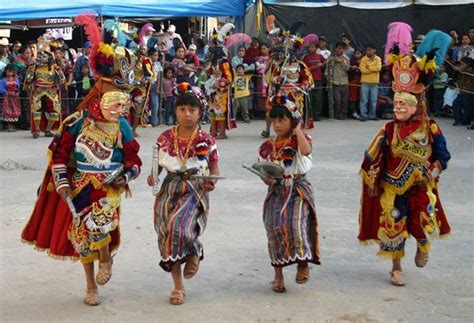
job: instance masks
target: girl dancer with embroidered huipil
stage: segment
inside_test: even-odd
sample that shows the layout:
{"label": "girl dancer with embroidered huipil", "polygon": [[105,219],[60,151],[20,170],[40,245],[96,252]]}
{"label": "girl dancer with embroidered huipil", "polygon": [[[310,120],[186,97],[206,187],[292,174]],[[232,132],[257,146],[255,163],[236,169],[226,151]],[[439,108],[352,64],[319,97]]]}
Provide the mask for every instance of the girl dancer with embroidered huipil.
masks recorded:
{"label": "girl dancer with embroidered huipil", "polygon": [[[126,66],[130,66],[133,54],[122,47],[108,48],[107,52],[113,52],[111,59],[119,70],[114,70],[114,66],[103,66],[98,57],[104,54],[99,48],[100,39],[94,39],[95,53],[90,59],[97,68],[95,72],[109,70],[109,74],[102,74],[89,93],[78,107],[78,111],[64,120],[48,150],[49,162],[32,215],[21,236],[23,241],[34,245],[37,249],[46,251],[54,258],[80,260],[84,267],[87,284],[86,296],[84,302],[89,305],[99,305],[98,285],[105,285],[112,277],[112,256],[116,251],[120,243],[120,234],[119,225],[121,194],[129,191],[127,183],[139,175],[141,162],[138,156],[139,144],[134,140],[131,127],[123,117],[129,100],[129,94],[117,88],[117,84],[126,85],[128,80],[119,78],[130,73]],[[79,16],[75,21],[85,24],[92,35],[101,35],[94,16]],[[99,260],[99,269],[94,279],[94,260]],[[100,42],[101,49],[111,46]]]}
{"label": "girl dancer with embroidered huipil", "polygon": [[[191,87],[188,83],[181,83],[176,90],[176,114],[178,125],[164,132],[158,137],[155,157],[160,169],[165,169],[167,173],[160,190],[156,197],[154,208],[154,215],[155,229],[158,235],[158,244],[162,258],[160,265],[164,270],[171,273],[174,283],[174,289],[169,297],[172,305],[181,305],[184,301],[185,293],[181,271],[181,264],[185,262],[183,273],[184,278],[192,278],[198,270],[199,264],[203,257],[203,246],[199,239],[205,230],[209,208],[209,199],[208,192],[214,189],[215,181],[209,178],[219,174],[217,147],[214,138],[198,127],[206,103],[203,95],[199,89]],[[157,186],[157,171],[148,177],[148,185]]]}
{"label": "girl dancer with embroidered huipil", "polygon": [[273,96],[272,101],[273,107],[270,113],[273,128],[276,134],[276,138],[265,141],[261,146],[259,152],[259,161],[273,163],[282,167],[284,171],[282,178],[277,178],[264,176],[264,181],[269,187],[268,193],[265,200],[263,218],[267,234],[270,259],[275,272],[275,276],[272,286],[273,291],[280,293],[286,291],[283,275],[283,267],[297,262],[296,284],[305,284],[309,279],[309,263],[320,264],[318,246],[317,220],[312,185],[306,180],[305,175],[312,167],[312,138],[302,131],[302,116],[295,104],[285,96]]}
{"label": "girl dancer with embroidered huipil", "polygon": [[424,92],[426,88],[422,81],[425,74],[433,71],[436,67],[436,63],[442,63],[450,41],[450,36],[439,31],[431,31],[417,50],[417,56],[411,54],[411,27],[403,23],[394,23],[389,25],[389,40],[386,46],[387,51],[386,63],[393,65],[394,120],[387,123],[378,132],[367,149],[360,171],[363,183],[361,203],[359,240],[364,243],[376,242],[381,246],[378,254],[392,260],[392,270],[390,274],[390,283],[396,286],[405,286],[405,279],[400,262],[404,255],[405,241],[411,234],[417,241],[417,250],[414,262],[418,268],[427,265],[431,238],[449,235],[450,227],[439,198],[438,189],[439,174],[447,167],[450,156],[446,146],[446,140],[436,122],[427,116]]}

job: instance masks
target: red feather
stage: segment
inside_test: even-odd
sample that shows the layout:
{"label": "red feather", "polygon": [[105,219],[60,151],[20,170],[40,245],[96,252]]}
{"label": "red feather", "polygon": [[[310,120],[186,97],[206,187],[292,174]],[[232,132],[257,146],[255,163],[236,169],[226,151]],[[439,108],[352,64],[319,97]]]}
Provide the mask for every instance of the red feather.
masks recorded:
{"label": "red feather", "polygon": [[274,29],[275,27],[274,22],[275,24],[276,17],[273,15],[269,15],[266,19],[266,25],[267,31],[268,33]]}
{"label": "red feather", "polygon": [[87,35],[88,39],[92,44],[92,48],[90,58],[90,64],[91,68],[95,71],[96,67],[96,60],[99,46],[102,41],[102,34],[95,16],[88,14],[81,14],[75,18],[75,22],[79,24],[83,25],[84,30]]}
{"label": "red feather", "polygon": [[224,47],[228,48],[234,45],[241,43],[250,44],[252,40],[251,41],[251,37],[244,33],[237,33],[235,34],[234,34],[227,36],[224,43]]}

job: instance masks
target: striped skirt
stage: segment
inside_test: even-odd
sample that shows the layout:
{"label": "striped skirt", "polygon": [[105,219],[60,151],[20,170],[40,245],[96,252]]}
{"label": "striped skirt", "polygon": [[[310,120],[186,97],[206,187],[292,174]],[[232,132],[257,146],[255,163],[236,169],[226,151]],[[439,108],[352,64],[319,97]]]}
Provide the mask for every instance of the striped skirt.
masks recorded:
{"label": "striped skirt", "polygon": [[294,181],[293,185],[289,186],[275,185],[270,188],[264,203],[263,219],[268,239],[268,248],[272,266],[286,266],[297,262],[306,261],[320,265],[317,226],[317,221],[314,201],[314,197],[311,184],[303,178]]}
{"label": "striped skirt", "polygon": [[154,212],[154,222],[155,230],[158,235],[158,244],[162,259],[160,265],[165,271],[170,272],[173,265],[177,262],[181,262],[186,257],[194,254],[199,256],[202,261],[203,257],[203,248],[199,238],[205,230],[207,220],[209,200],[208,193],[203,191],[198,180],[183,180],[178,177],[173,177],[167,176],[164,181],[158,194],[155,201]]}

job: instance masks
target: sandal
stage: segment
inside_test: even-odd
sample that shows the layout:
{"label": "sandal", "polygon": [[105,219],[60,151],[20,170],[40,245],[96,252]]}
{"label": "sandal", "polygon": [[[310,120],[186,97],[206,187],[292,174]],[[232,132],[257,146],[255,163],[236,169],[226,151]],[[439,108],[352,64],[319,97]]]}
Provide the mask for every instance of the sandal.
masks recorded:
{"label": "sandal", "polygon": [[99,294],[98,293],[98,289],[94,288],[96,289],[86,289],[86,296],[84,300],[84,303],[91,306],[95,306],[100,304]]}
{"label": "sandal", "polygon": [[390,278],[390,283],[395,286],[404,286],[405,284],[405,279],[402,271],[396,270],[390,272],[391,277]]}
{"label": "sandal", "polygon": [[186,262],[183,272],[183,277],[187,279],[189,279],[193,277],[197,272],[199,268],[200,260],[198,256],[196,255],[191,255],[193,256],[189,256]]}
{"label": "sandal", "polygon": [[310,274],[309,270],[309,266],[308,263],[304,263],[306,264],[298,264],[297,269],[295,281],[298,284],[302,284],[306,283],[309,279]]}
{"label": "sandal", "polygon": [[425,267],[427,263],[429,258],[429,254],[427,253],[423,253],[418,248],[415,257],[415,263],[417,267],[421,268]]}
{"label": "sandal", "polygon": [[272,289],[273,291],[277,293],[282,293],[286,292],[286,289],[284,285],[284,281],[283,279],[279,280],[280,279],[275,279],[272,283],[271,281]]}
{"label": "sandal", "polygon": [[261,136],[265,138],[268,138],[270,134],[270,132],[265,130],[264,130],[261,132]]}
{"label": "sandal", "polygon": [[32,135],[33,138],[35,139],[39,138],[40,134],[39,132],[33,132]]}
{"label": "sandal", "polygon": [[45,137],[54,137],[54,134],[50,131],[46,131],[44,134]]}
{"label": "sandal", "polygon": [[99,262],[99,269],[96,276],[96,280],[97,284],[102,285],[104,285],[111,279],[112,275],[112,268],[113,260],[111,259],[107,262]]}
{"label": "sandal", "polygon": [[218,136],[214,138],[216,139],[227,139],[228,138],[227,135],[218,135]]}
{"label": "sandal", "polygon": [[170,295],[169,300],[172,305],[180,305],[184,303],[185,293],[185,291],[183,290],[178,290],[176,289],[172,291]]}

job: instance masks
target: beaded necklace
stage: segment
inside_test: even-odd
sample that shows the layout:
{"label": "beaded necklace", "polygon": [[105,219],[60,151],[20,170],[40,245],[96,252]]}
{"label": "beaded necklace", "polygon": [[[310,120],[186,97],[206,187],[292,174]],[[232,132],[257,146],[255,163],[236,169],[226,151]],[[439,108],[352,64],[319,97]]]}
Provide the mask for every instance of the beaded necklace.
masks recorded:
{"label": "beaded necklace", "polygon": [[184,172],[187,170],[185,166],[186,162],[189,158],[189,154],[195,139],[198,133],[198,127],[196,126],[187,144],[184,154],[182,154],[179,148],[178,128],[180,126],[173,128],[172,132],[174,140],[174,148],[176,152],[176,156],[179,161],[181,165],[180,171]]}
{"label": "beaded necklace", "polygon": [[287,144],[289,144],[291,140],[291,135],[290,137],[284,140],[283,141],[282,147],[277,151],[276,148],[276,138],[270,142],[272,142],[272,156],[274,160],[278,160],[278,161],[282,160],[282,157],[283,151],[287,146]]}

